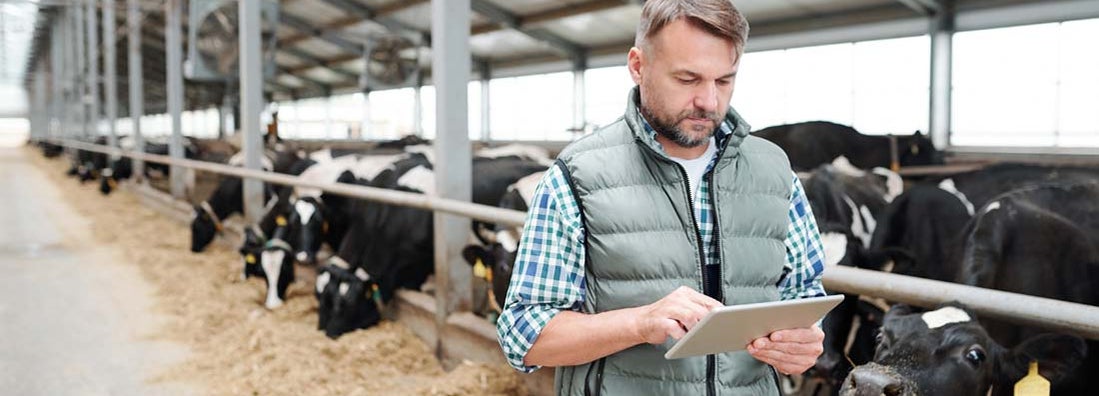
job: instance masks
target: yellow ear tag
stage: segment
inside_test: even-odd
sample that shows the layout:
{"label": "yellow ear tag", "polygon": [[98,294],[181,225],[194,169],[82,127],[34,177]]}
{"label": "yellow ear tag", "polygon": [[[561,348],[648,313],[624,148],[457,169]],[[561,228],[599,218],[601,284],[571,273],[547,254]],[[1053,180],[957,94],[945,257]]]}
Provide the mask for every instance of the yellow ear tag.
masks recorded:
{"label": "yellow ear tag", "polygon": [[474,276],[478,278],[485,278],[486,268],[480,258],[475,261],[473,268]]}
{"label": "yellow ear tag", "polygon": [[1032,361],[1029,365],[1029,373],[1023,378],[1015,384],[1014,391],[1014,396],[1049,396],[1051,387],[1050,382],[1039,374],[1038,365],[1037,361]]}
{"label": "yellow ear tag", "polygon": [[493,281],[493,271],[491,267],[486,267],[485,278],[487,282],[492,283]]}
{"label": "yellow ear tag", "polygon": [[281,216],[279,216],[276,218],[276,222],[277,226],[285,226],[287,225],[287,221],[285,217]]}
{"label": "yellow ear tag", "polygon": [[256,259],[254,255],[252,254],[248,254],[245,258],[246,263],[250,264],[254,264],[256,263]]}

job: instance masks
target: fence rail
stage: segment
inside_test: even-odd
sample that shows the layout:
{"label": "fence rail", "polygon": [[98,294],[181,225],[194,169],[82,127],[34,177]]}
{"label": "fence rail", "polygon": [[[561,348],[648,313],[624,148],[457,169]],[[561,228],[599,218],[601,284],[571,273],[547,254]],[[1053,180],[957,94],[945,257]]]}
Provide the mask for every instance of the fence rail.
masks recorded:
{"label": "fence rail", "polygon": [[[956,301],[964,304],[983,317],[998,319],[1013,323],[1075,334],[1099,341],[1099,307],[920,278],[845,267],[831,267],[824,273],[823,282],[830,291],[877,297],[896,302],[926,307],[933,307],[946,302]],[[523,212],[399,191],[337,183],[325,183],[305,180],[292,176],[194,160],[172,158],[167,156],[120,150],[116,148],[74,141],[49,140],[61,146],[113,155],[125,156],[146,161],[191,168],[219,174],[255,179],[277,184],[312,188],[349,197],[454,214],[487,222],[521,227],[526,218]]]}

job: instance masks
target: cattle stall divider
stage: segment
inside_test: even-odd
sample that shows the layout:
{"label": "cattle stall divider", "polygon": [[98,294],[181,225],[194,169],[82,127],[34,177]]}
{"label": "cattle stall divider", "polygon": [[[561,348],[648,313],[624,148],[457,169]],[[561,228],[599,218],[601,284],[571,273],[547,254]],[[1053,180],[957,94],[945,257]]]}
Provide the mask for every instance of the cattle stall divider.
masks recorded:
{"label": "cattle stall divider", "polygon": [[[1033,326],[1099,340],[1099,307],[1044,298],[862,269],[832,266],[825,271],[823,282],[828,291],[882,298],[893,302],[932,308],[943,303],[955,301],[965,304],[979,315],[1021,325]],[[313,188],[342,196],[452,214],[503,225],[522,226],[526,216],[523,212],[417,194],[356,185],[307,181],[294,176],[188,159],[175,159],[167,156],[128,151],[106,146],[70,140],[49,139],[45,141],[74,149],[124,156],[139,160],[171,165],[283,185]],[[398,320],[409,318],[412,330],[432,346],[441,348],[444,359],[489,359],[493,362],[504,362],[498,348],[487,354],[482,348],[496,346],[495,333],[488,321],[481,321],[484,326],[472,325],[470,318],[474,315],[465,312],[451,315],[442,323],[432,319],[434,308],[415,293],[401,292],[404,303],[420,308],[397,313]],[[445,337],[465,338],[451,345]],[[552,371],[540,370],[544,378],[548,372],[552,385]],[[481,342],[469,341],[476,337],[489,338]],[[423,314],[429,315],[418,319],[408,317]]]}

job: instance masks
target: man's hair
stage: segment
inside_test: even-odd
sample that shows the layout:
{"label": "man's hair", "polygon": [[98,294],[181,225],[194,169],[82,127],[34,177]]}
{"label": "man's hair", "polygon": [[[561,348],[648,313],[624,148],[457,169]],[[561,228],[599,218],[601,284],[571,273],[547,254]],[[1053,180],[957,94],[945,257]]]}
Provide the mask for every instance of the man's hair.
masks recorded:
{"label": "man's hair", "polygon": [[647,0],[644,4],[635,39],[635,46],[640,48],[647,44],[650,38],[667,25],[681,18],[685,18],[688,22],[716,36],[730,40],[734,43],[737,53],[743,53],[749,30],[749,24],[743,15],[736,9],[731,0]]}

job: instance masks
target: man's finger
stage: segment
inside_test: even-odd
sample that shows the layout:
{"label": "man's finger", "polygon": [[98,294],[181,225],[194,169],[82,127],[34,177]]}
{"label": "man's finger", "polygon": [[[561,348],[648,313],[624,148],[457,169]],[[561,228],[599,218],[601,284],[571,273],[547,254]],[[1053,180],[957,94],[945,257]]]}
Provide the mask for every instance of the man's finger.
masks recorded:
{"label": "man's finger", "polygon": [[810,365],[815,363],[816,359],[803,356],[787,354],[781,351],[766,349],[756,349],[755,352],[749,351],[751,355],[772,365],[779,364],[784,364],[797,366]]}
{"label": "man's finger", "polygon": [[821,344],[817,343],[772,342],[767,344],[767,346],[761,349],[777,350],[787,354],[812,357],[818,357],[823,352]]}
{"label": "man's finger", "polygon": [[818,343],[823,341],[824,337],[824,333],[815,324],[812,328],[790,329],[780,330],[776,331],[769,336],[769,339],[776,342],[799,343]]}

